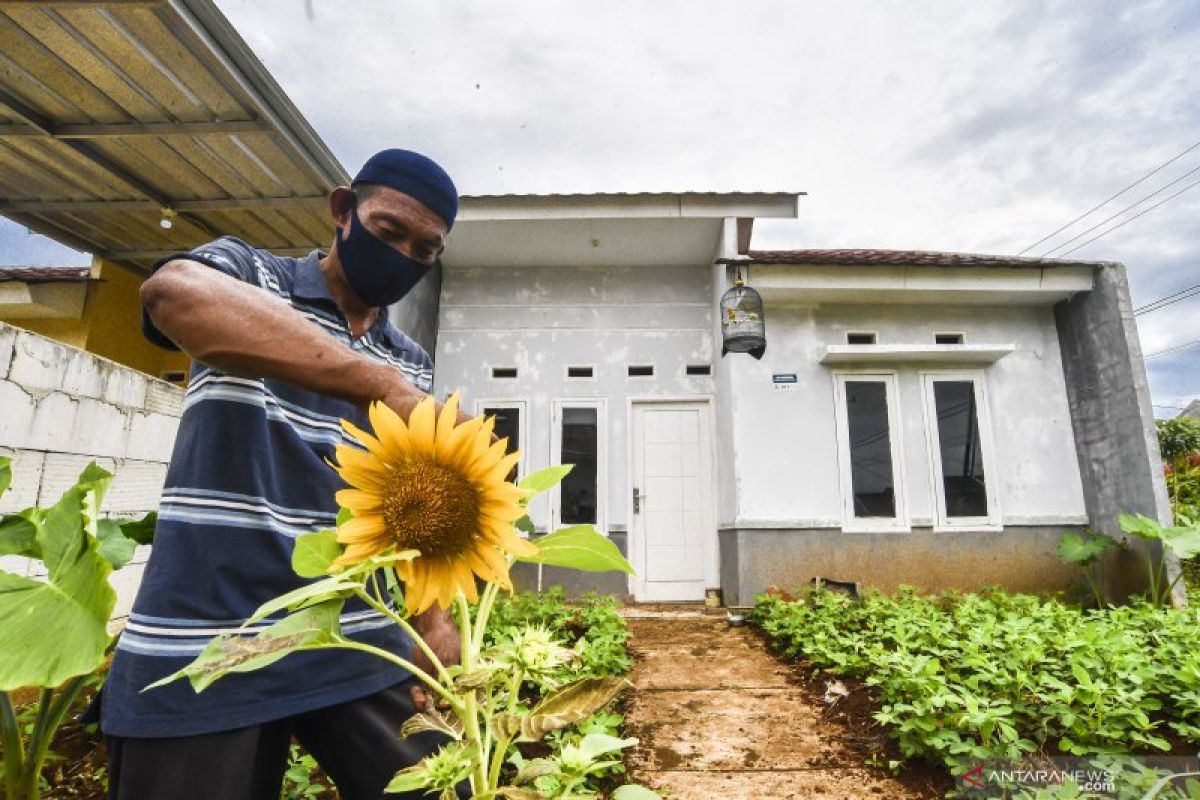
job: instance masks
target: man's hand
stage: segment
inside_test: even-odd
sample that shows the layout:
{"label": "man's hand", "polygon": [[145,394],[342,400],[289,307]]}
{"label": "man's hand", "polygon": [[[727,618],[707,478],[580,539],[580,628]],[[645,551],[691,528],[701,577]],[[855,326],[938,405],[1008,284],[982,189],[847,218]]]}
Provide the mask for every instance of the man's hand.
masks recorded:
{"label": "man's hand", "polygon": [[[459,663],[461,656],[461,642],[460,633],[449,611],[440,609],[436,605],[414,619],[412,626],[438,657],[445,667]],[[420,684],[412,686],[411,694],[416,712],[425,711],[434,700]],[[430,661],[421,648],[414,646],[412,660],[415,665],[429,674],[436,676],[436,668]]]}

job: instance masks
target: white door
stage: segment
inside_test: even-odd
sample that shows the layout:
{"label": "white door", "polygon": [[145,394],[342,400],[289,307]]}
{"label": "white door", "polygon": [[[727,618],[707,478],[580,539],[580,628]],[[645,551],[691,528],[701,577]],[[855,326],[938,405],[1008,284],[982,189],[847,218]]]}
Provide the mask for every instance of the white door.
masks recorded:
{"label": "white door", "polygon": [[646,403],[633,404],[632,446],[631,549],[637,549],[640,574],[635,587],[635,598],[642,601],[693,601],[703,599],[705,586],[716,586],[717,568],[711,460],[709,406],[706,402]]}

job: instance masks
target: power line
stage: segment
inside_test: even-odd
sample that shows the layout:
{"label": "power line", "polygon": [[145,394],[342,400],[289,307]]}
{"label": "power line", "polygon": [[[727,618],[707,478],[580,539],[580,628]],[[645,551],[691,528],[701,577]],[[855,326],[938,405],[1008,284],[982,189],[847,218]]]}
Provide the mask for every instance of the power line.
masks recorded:
{"label": "power line", "polygon": [[1190,341],[1145,355],[1143,359],[1148,359],[1180,351],[1194,346],[1200,343],[1200,339]]}
{"label": "power line", "polygon": [[1165,185],[1146,195],[1078,234],[1041,254],[1041,257],[1046,257],[1083,237],[1122,215],[1192,175],[1200,171],[1200,166],[1197,166]]}
{"label": "power line", "polygon": [[1152,312],[1200,294],[1200,284],[1196,284],[1148,303],[1133,310],[1134,315],[1139,315]]}
{"label": "power line", "polygon": [[1188,153],[1200,146],[1200,140],[1177,155],[1164,162],[1157,167],[1078,217],[1072,220],[1053,232],[1035,242],[1021,251],[1016,255],[1022,255],[1030,250],[1055,236],[1093,213],[1097,210],[1126,192],[1140,184]]}
{"label": "power line", "polygon": [[1070,254],[1107,235],[1142,216],[1154,210],[1173,199],[1195,187],[1200,185],[1200,180],[1192,183],[1175,193],[1169,196],[1129,218],[1100,233],[1096,236],[1069,250],[1059,254],[1056,257],[1060,258]]}

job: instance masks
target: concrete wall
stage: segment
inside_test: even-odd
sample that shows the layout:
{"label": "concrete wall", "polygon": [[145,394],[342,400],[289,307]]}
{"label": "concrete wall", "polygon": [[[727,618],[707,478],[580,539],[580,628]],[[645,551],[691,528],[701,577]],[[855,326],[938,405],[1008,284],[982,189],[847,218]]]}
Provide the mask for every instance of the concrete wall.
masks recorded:
{"label": "concrete wall", "polygon": [[1055,552],[1061,535],[1067,530],[1082,528],[1058,526],[1008,526],[1003,530],[948,534],[921,527],[908,532],[848,532],[837,529],[727,529],[721,531],[721,579],[726,605],[752,605],[756,596],[772,585],[790,589],[805,585],[814,577],[858,582],[862,586],[889,592],[904,584],[930,591],[952,589],[973,590],[996,584],[1012,591],[1066,590],[1080,580],[1079,570],[1061,562]]}
{"label": "concrete wall", "polygon": [[[1097,270],[1094,290],[1059,304],[1055,310],[1074,434],[1078,447],[1078,464],[1083,477],[1084,500],[1092,527],[1113,537],[1121,536],[1117,519],[1120,513],[1139,513],[1169,524],[1171,517],[1154,423],[1147,379],[1123,265],[1107,264]],[[1110,560],[1103,565],[1102,581],[1115,597],[1143,589],[1144,559],[1155,552],[1136,542],[1134,551],[1110,552]]]}
{"label": "concrete wall", "polygon": [[[115,475],[101,511],[117,516],[141,516],[157,507],[182,408],[183,390],[137,371],[33,333],[0,322],[0,454],[13,457],[13,486],[0,499],[0,513],[12,513],[31,506],[51,506],[90,461],[94,461]],[[127,615],[149,550],[141,547],[133,562],[114,575],[113,582],[119,591],[115,616]],[[35,576],[40,563],[13,557],[0,557],[0,569]]]}
{"label": "concrete wall", "polygon": [[[435,391],[441,397],[458,390],[472,410],[477,399],[527,401],[527,442],[523,470],[534,471],[551,463],[552,402],[559,399],[602,399],[607,475],[600,477],[602,514],[609,530],[627,529],[628,400],[632,397],[713,394],[713,378],[685,375],[686,364],[711,364],[713,357],[711,342],[712,310],[708,265],[645,268],[605,267],[446,268],[444,278],[436,356]],[[543,531],[550,522],[547,500],[541,497],[530,510],[533,521]],[[629,364],[653,364],[656,373],[650,378],[628,377]],[[567,366],[594,366],[594,378],[567,378]],[[518,368],[517,379],[492,379],[493,366]]]}

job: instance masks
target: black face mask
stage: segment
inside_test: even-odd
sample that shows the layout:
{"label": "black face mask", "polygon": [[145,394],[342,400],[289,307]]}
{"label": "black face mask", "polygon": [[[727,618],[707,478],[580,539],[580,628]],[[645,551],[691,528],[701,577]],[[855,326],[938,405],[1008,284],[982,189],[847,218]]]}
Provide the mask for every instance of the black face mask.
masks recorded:
{"label": "black face mask", "polygon": [[359,219],[356,199],[351,214],[349,232],[343,239],[338,231],[337,251],[347,280],[351,288],[363,303],[375,307],[389,306],[403,298],[424,275],[429,266],[400,253],[366,229]]}

